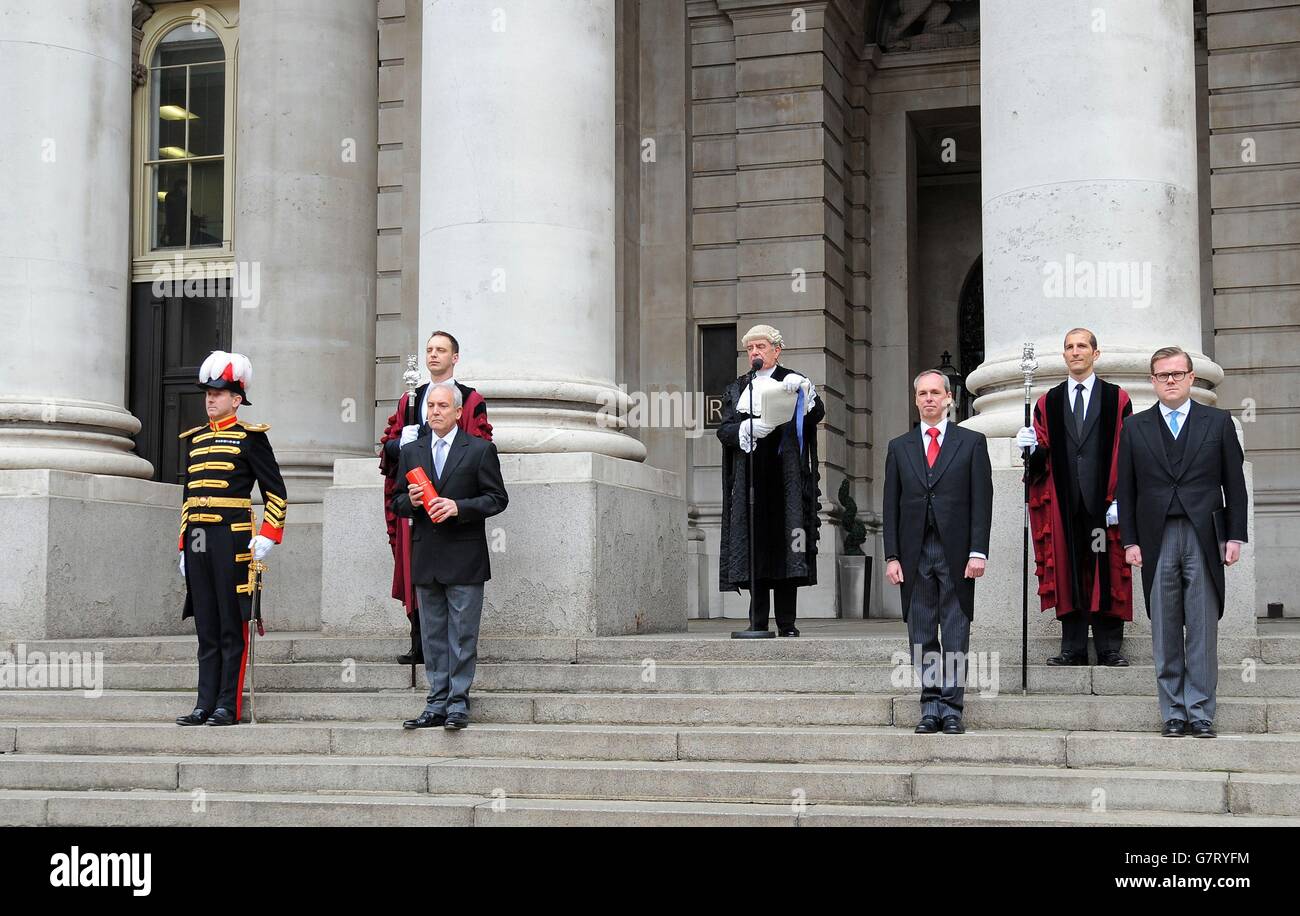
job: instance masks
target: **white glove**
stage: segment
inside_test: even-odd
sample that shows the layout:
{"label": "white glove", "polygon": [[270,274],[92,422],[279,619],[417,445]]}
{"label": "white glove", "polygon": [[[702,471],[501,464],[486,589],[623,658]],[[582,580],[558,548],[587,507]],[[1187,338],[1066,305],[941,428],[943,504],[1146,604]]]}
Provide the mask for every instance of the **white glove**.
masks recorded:
{"label": "white glove", "polygon": [[1112,501],[1112,502],[1107,510],[1105,519],[1107,526],[1114,526],[1118,524],[1118,518],[1117,501]]}
{"label": "white glove", "polygon": [[260,534],[253,537],[250,541],[248,545],[253,552],[253,558],[260,561],[268,556],[275,542],[268,538]]}
{"label": "white glove", "polygon": [[760,419],[754,418],[741,422],[739,429],[739,444],[742,451],[746,453],[752,452],[756,446],[757,440],[764,438],[776,428],[765,423]]}
{"label": "white glove", "polygon": [[179,552],[179,562],[178,566],[180,575],[183,577],[185,576],[185,556],[183,550]]}
{"label": "white glove", "polygon": [[815,391],[808,377],[791,373],[781,382],[783,389],[787,392],[792,393],[802,388],[804,395],[804,410],[805,416],[812,408],[816,399]]}
{"label": "white glove", "polygon": [[1031,427],[1022,427],[1017,434],[1016,440],[1018,448],[1028,448],[1031,452],[1036,449],[1038,442],[1035,430]]}
{"label": "white glove", "polygon": [[418,437],[419,425],[408,425],[403,427],[399,442],[399,447],[404,446],[414,441]]}

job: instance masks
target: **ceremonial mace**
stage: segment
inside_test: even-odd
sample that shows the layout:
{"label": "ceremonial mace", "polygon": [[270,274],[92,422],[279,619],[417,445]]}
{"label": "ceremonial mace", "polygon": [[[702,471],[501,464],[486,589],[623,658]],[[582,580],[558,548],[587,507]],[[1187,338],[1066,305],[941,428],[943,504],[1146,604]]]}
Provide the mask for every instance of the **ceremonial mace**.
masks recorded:
{"label": "ceremonial mace", "polygon": [[[419,384],[418,356],[414,354],[406,356],[407,367],[403,375],[403,380],[407,393],[407,402],[404,420],[406,426],[419,425],[421,420],[418,415],[419,406],[415,394]],[[410,530],[413,525],[413,519],[399,519],[399,524],[405,523],[407,527],[405,543],[399,536],[399,552],[406,555],[401,559],[406,568],[406,580],[404,584],[408,597],[413,590],[410,580],[411,573],[410,562]],[[413,659],[410,669],[410,685],[413,689],[416,685],[416,666]],[[403,482],[399,479],[398,483],[400,487]],[[418,614],[418,609],[414,609],[413,613]]]}
{"label": "ceremonial mace", "polygon": [[755,357],[751,363],[750,380],[748,385],[751,446],[747,459],[748,477],[748,545],[750,600],[748,629],[741,631],[732,631],[731,638],[737,639],[764,638],[774,638],[775,634],[770,629],[756,630],[755,625],[756,580],[755,545],[755,513],[756,507],[754,465],[754,455],[758,446],[758,440],[754,438],[754,382],[762,365],[762,357]]}
{"label": "ceremonial mace", "polygon": [[250,724],[257,724],[255,708],[255,644],[257,636],[264,634],[260,609],[260,597],[263,585],[262,575],[266,569],[265,563],[256,559],[252,559],[249,566],[253,581],[251,618],[248,625],[248,676]]}
{"label": "ceremonial mace", "polygon": [[[1028,465],[1031,450],[1026,447],[1022,451],[1024,493],[1022,594],[1022,694],[1027,696],[1027,666],[1028,579],[1030,536],[1030,515],[1029,510],[1030,488]],[[1026,342],[1023,348],[1020,366],[1024,381],[1024,426],[1029,427],[1032,421],[1031,414],[1031,404],[1034,373],[1038,367],[1038,362],[1035,356],[1035,346],[1033,342]]]}

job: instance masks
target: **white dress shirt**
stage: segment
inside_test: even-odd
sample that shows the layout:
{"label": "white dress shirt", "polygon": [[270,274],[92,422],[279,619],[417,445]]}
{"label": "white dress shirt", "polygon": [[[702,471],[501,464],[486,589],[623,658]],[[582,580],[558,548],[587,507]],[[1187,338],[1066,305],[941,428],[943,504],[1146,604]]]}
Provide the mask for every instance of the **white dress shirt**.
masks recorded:
{"label": "white dress shirt", "polygon": [[[927,455],[929,447],[930,437],[927,430],[934,428],[940,430],[937,439],[941,453],[946,437],[946,432],[949,421],[946,415],[936,424],[930,424],[923,420],[919,423],[923,457]],[[976,551],[971,551],[968,557],[986,560],[986,555]]]}
{"label": "white dress shirt", "polygon": [[441,437],[431,435],[431,458],[433,461],[435,474],[436,476],[438,471],[437,464],[437,451],[439,442],[445,442],[443,453],[444,469],[446,460],[450,453],[450,449],[458,431],[458,427],[454,424],[445,436]]}
{"label": "white dress shirt", "polygon": [[1170,429],[1172,435],[1177,438],[1182,434],[1190,412],[1190,398],[1175,408],[1169,408],[1161,401],[1159,406],[1163,422],[1165,422],[1167,428],[1169,428],[1169,416],[1173,413],[1178,413],[1178,433],[1174,434]]}
{"label": "white dress shirt", "polygon": [[1076,386],[1080,384],[1084,386],[1083,393],[1083,409],[1086,416],[1090,403],[1091,396],[1096,380],[1095,373],[1090,373],[1086,379],[1078,380],[1071,376],[1068,380],[1068,402],[1066,406],[1067,413],[1073,416],[1074,402],[1077,393]]}

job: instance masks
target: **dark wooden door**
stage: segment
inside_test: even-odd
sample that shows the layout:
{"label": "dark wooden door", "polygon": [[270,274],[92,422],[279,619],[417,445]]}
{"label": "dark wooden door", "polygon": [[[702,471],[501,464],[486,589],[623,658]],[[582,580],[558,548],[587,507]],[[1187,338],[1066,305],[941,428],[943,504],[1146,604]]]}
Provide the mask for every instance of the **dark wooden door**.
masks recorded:
{"label": "dark wooden door", "polygon": [[143,426],[136,438],[136,453],[153,464],[157,481],[172,483],[179,482],[184,456],[178,440],[179,432],[204,422],[203,391],[196,386],[198,369],[210,351],[230,348],[232,307],[228,280],[206,282],[203,296],[184,293],[181,282],[162,284],[147,282],[133,284],[131,314],[130,407]]}

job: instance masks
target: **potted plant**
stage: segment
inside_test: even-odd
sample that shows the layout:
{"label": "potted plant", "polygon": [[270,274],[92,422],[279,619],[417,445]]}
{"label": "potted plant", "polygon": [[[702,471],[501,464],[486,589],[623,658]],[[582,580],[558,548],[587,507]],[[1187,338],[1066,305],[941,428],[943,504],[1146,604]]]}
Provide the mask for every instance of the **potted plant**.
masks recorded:
{"label": "potted plant", "polygon": [[851,494],[850,480],[846,477],[842,482],[838,492],[838,501],[840,505],[840,523],[843,534],[843,553],[837,558],[838,592],[841,619],[862,619],[867,617],[866,590],[867,567],[869,560],[863,553],[862,545],[867,536],[866,526],[858,516],[858,507]]}

